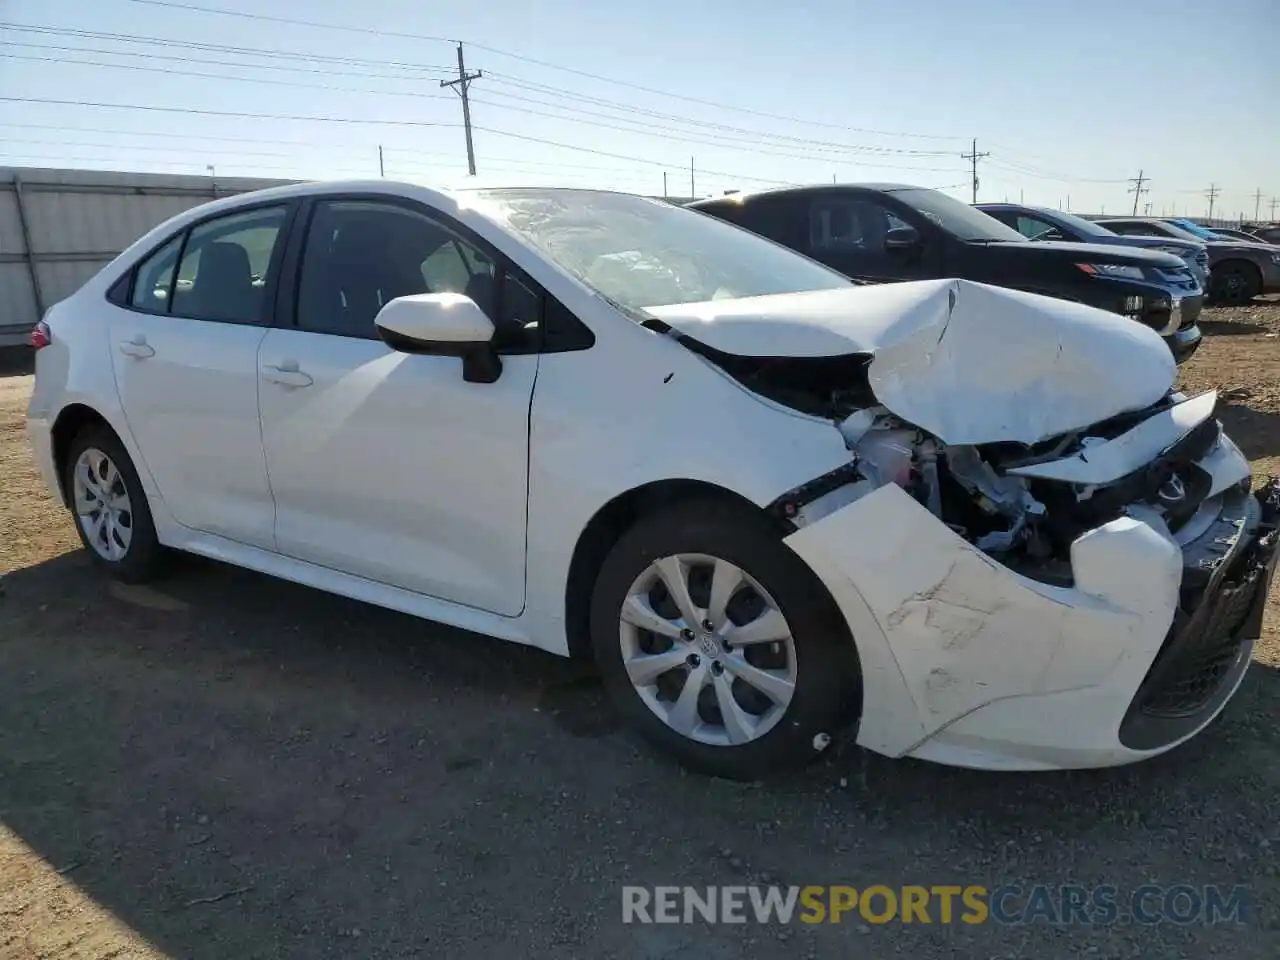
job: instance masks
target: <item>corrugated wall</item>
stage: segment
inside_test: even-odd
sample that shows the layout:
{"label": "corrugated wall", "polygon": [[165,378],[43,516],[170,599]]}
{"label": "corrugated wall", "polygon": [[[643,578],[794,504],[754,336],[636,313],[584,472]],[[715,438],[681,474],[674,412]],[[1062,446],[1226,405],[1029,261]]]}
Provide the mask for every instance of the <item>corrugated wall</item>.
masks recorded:
{"label": "corrugated wall", "polygon": [[[232,179],[120,172],[0,167],[0,346],[24,342],[42,311],[70,294],[141,235],[175,214],[216,197],[282,184],[290,181],[237,178]],[[24,236],[24,219],[30,250]]]}

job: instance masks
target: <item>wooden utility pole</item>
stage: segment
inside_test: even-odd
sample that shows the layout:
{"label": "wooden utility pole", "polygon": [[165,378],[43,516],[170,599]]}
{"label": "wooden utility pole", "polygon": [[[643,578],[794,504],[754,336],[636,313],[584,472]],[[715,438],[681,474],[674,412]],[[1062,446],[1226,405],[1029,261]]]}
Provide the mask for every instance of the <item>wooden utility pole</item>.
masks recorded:
{"label": "wooden utility pole", "polygon": [[460,96],[462,104],[469,174],[475,176],[476,168],[469,103],[469,84],[473,81],[482,77],[482,70],[468,75],[464,61],[463,44],[457,43],[457,59],[458,77],[449,81],[440,81],[440,87],[452,87]]}
{"label": "wooden utility pole", "polygon": [[1215,183],[1211,184],[1210,188],[1204,192],[1209,202],[1207,218],[1211,224],[1213,217],[1213,212],[1215,201],[1220,192]]}
{"label": "wooden utility pole", "polygon": [[383,149],[382,145],[378,145],[378,154],[380,177],[385,177],[384,161],[383,154]]}
{"label": "wooden utility pole", "polygon": [[1145,178],[1144,174],[1144,170],[1141,170],[1136,178],[1130,178],[1129,182],[1135,185],[1127,191],[1134,194],[1134,200],[1133,204],[1132,215],[1136,216],[1138,212],[1138,208],[1141,196],[1146,193],[1149,193],[1149,188],[1144,188],[1143,184],[1149,182],[1149,178]]}
{"label": "wooden utility pole", "polygon": [[694,159],[691,155],[690,166],[690,197],[696,199],[697,196],[695,187],[694,164]]}
{"label": "wooden utility pole", "polygon": [[976,203],[979,184],[979,180],[977,172],[977,163],[979,159],[991,156],[989,152],[979,153],[977,149],[976,138],[972,140],[972,148],[970,153],[965,154],[961,154],[962,158],[971,161],[972,183],[972,202]]}

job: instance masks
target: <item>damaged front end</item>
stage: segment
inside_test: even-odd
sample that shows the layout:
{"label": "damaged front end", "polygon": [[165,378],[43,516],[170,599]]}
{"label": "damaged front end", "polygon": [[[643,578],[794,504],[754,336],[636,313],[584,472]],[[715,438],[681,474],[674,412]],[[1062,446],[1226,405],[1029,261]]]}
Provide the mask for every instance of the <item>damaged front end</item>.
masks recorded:
{"label": "damaged front end", "polygon": [[[866,600],[893,650],[896,666],[932,647],[914,694],[924,719],[922,732],[958,720],[947,734],[920,747],[914,755],[982,766],[1035,767],[1025,756],[975,759],[965,751],[990,750],[981,707],[987,700],[1069,689],[1087,675],[1099,683],[1104,674],[1064,666],[1081,653],[1059,648],[1089,634],[1088,648],[1099,664],[1116,663],[1116,652],[1144,669],[1109,704],[1113,745],[1062,760],[1062,765],[1092,765],[1163,749],[1201,729],[1230,697],[1247,667],[1275,561],[1280,488],[1274,481],[1251,493],[1248,463],[1215,418],[1215,393],[1189,399],[1172,392],[1153,405],[1033,444],[948,444],[878,406],[855,412],[837,424],[852,455],[848,467],[779,498],[772,507],[798,531],[793,547],[807,554],[806,529],[869,496],[866,516],[900,512],[900,519],[884,521],[896,530],[921,523],[896,498],[881,496],[891,486],[945,527],[952,537],[921,536],[917,547],[945,572],[913,590],[887,588],[882,604],[872,584]],[[999,658],[1024,659],[1029,669],[1003,693],[1003,677],[1016,676]],[[887,547],[884,564],[908,563],[908,543]],[[866,571],[853,581],[869,583],[872,548],[857,547]],[[1115,554],[1110,553],[1137,525],[1150,531]],[[979,640],[991,644],[978,656]]]}

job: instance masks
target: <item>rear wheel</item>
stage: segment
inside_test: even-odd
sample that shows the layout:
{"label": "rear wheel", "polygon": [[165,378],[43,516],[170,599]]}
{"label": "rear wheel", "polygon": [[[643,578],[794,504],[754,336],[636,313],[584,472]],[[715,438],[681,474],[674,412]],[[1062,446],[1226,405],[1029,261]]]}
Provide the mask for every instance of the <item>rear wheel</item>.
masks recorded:
{"label": "rear wheel", "polygon": [[81,431],[72,441],[65,464],[64,488],[67,492],[79,536],[94,562],[122,581],[136,583],[149,579],[155,571],[162,552],[147,501],[135,468],[119,439],[104,426],[90,426]]}
{"label": "rear wheel", "polygon": [[692,768],[715,775],[747,780],[805,761],[820,752],[852,715],[858,696],[856,657],[842,618],[817,578],[759,517],[744,506],[704,501],[679,505],[644,518],[616,544],[601,569],[592,603],[592,637],[597,661],[613,702],[638,731]]}
{"label": "rear wheel", "polygon": [[1214,298],[1223,303],[1244,303],[1250,301],[1261,292],[1262,280],[1260,273],[1253,264],[1242,261],[1229,261],[1213,268],[1211,281]]}

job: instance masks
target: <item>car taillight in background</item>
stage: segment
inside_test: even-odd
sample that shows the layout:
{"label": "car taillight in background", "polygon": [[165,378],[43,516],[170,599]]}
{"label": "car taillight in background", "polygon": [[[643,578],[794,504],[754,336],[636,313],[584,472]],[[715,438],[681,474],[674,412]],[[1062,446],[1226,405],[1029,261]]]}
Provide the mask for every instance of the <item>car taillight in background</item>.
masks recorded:
{"label": "car taillight in background", "polygon": [[50,329],[45,321],[41,320],[31,330],[30,341],[32,347],[38,350],[51,344],[51,333]]}

